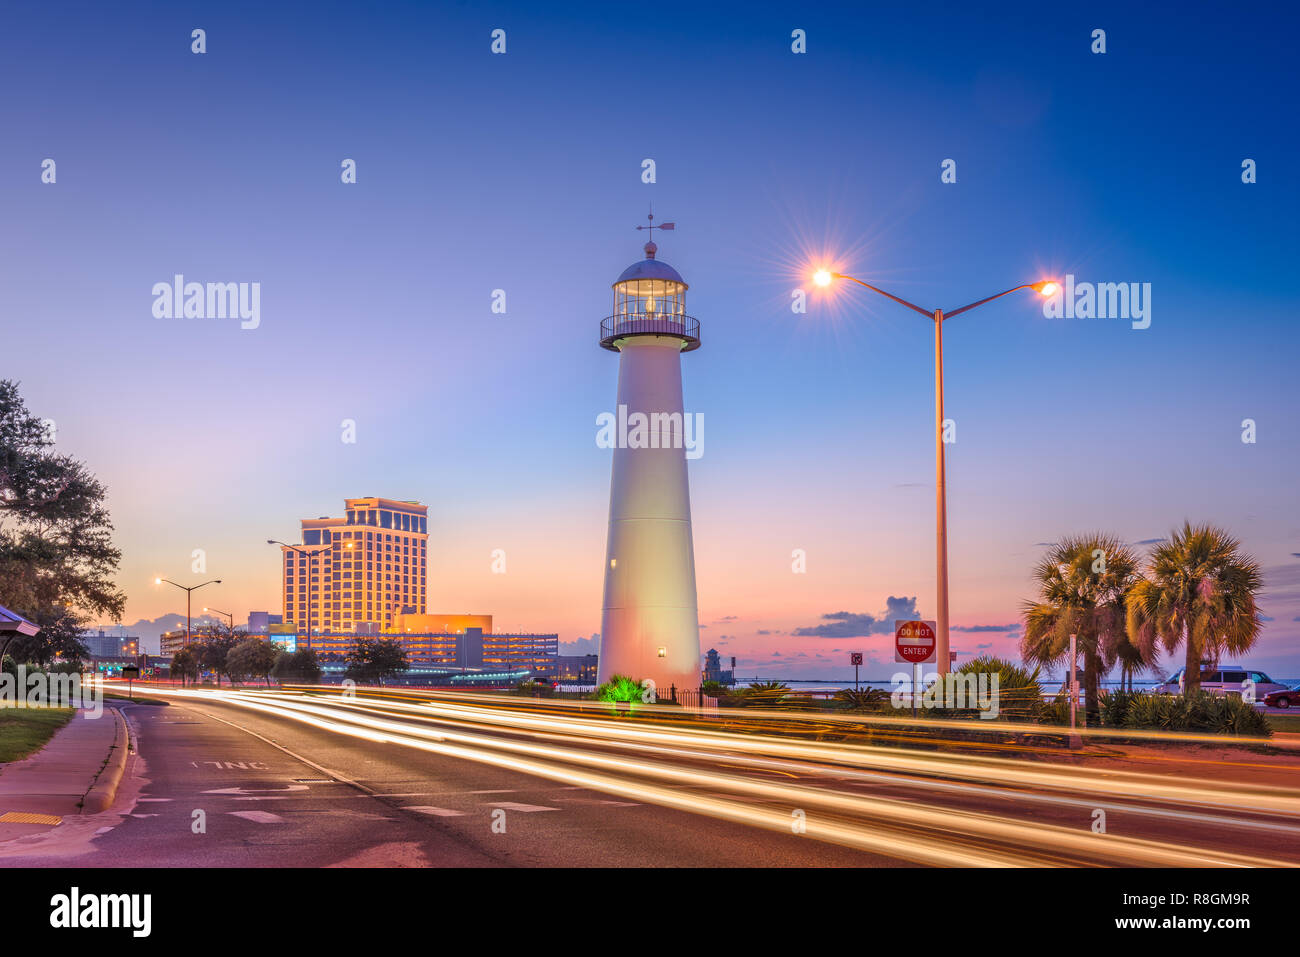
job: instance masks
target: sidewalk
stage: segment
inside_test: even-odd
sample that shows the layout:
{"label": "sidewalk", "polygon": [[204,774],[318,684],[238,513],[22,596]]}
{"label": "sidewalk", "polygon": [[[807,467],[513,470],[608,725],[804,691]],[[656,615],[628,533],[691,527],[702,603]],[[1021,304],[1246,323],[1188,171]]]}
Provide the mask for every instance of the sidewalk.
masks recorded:
{"label": "sidewalk", "polygon": [[117,707],[106,706],[100,719],[87,719],[84,711],[79,712],[37,753],[23,760],[0,765],[0,843],[57,827],[66,818],[99,812],[111,804],[124,770],[128,751],[126,725]]}

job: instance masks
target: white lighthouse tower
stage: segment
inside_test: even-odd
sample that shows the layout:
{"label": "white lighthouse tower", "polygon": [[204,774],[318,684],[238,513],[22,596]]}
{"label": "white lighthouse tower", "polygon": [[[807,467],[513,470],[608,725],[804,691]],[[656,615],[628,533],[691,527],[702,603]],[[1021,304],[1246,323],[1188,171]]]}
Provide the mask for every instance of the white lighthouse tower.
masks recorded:
{"label": "white lighthouse tower", "polygon": [[[617,407],[619,438],[613,456],[598,679],[603,683],[615,674],[654,681],[658,699],[669,699],[672,689],[696,689],[701,677],[697,599],[685,445],[685,423],[680,355],[699,347],[699,322],[685,313],[686,282],[674,268],[657,259],[652,229],[673,229],[672,222],[656,226],[650,215],[651,240],[644,245],[646,258],[628,267],[613,285],[613,314],[602,321],[600,346],[620,354]],[[646,423],[647,430],[626,429],[624,423]]]}

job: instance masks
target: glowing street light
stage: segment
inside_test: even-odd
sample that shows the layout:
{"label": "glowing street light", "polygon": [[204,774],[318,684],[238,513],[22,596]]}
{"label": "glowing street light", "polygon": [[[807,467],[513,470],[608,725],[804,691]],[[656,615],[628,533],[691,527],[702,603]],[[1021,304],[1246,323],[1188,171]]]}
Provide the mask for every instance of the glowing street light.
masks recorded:
{"label": "glowing street light", "polygon": [[228,617],[230,634],[233,636],[233,613],[223,611],[205,606],[202,610],[206,613],[213,613],[222,616]]}
{"label": "glowing street light", "polygon": [[187,622],[185,647],[188,647],[191,641],[191,592],[209,584],[220,584],[222,580],[212,580],[193,586],[184,586],[165,578],[155,577],[155,584],[159,584],[166,583],[185,590],[187,594]]}
{"label": "glowing street light", "polygon": [[815,285],[828,287],[834,279],[844,279],[862,286],[931,319],[935,329],[935,408],[936,476],[936,566],[937,598],[936,621],[937,627],[936,646],[937,669],[940,676],[948,672],[950,663],[946,499],[946,473],[943,434],[944,426],[942,328],[944,320],[1020,290],[1032,289],[1044,297],[1051,297],[1060,289],[1059,282],[1050,279],[1017,286],[945,313],[942,309],[927,310],[857,278],[822,268],[812,274]]}
{"label": "glowing street light", "polygon": [[[331,545],[311,551],[296,545],[290,545],[281,541],[268,539],[267,544],[278,545],[304,556],[308,563],[306,584],[307,606],[305,616],[307,649],[311,649],[311,613],[313,601],[311,595],[311,575],[317,559],[325,556],[333,550]],[[354,542],[348,541],[342,546],[349,550],[354,549]]]}

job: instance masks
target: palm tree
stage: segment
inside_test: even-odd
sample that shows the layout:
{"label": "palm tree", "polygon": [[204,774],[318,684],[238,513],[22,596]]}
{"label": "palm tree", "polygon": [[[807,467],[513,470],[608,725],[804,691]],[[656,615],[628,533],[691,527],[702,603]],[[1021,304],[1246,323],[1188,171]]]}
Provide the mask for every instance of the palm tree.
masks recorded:
{"label": "palm tree", "polygon": [[1024,602],[1025,632],[1021,642],[1022,660],[1042,666],[1056,666],[1067,662],[1071,635],[1076,635],[1076,646],[1083,659],[1085,707],[1090,720],[1098,719],[1100,676],[1114,665],[1126,643],[1125,596],[1139,578],[1137,558],[1129,547],[1111,535],[1096,533],[1067,537],[1052,546],[1033,571],[1040,598]]}
{"label": "palm tree", "polygon": [[1255,598],[1263,583],[1259,564],[1239,550],[1240,543],[1225,531],[1208,525],[1193,526],[1187,521],[1181,529],[1173,532],[1169,541],[1156,547],[1151,554],[1147,576],[1134,585],[1127,600],[1127,631],[1132,642],[1152,657],[1159,646],[1172,653],[1182,642],[1185,652],[1184,690],[1188,695],[1199,690],[1201,661],[1217,659],[1221,653],[1240,654],[1252,647],[1262,626]]}

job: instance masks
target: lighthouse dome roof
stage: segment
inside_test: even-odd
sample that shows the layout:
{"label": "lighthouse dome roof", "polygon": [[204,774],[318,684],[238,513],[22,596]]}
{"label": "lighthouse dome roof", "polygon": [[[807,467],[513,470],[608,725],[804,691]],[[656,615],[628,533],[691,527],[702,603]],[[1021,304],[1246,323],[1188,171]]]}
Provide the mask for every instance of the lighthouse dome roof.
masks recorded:
{"label": "lighthouse dome roof", "polygon": [[675,268],[664,262],[653,258],[648,258],[633,264],[622,272],[615,284],[633,280],[663,280],[679,283],[684,287],[688,286]]}

